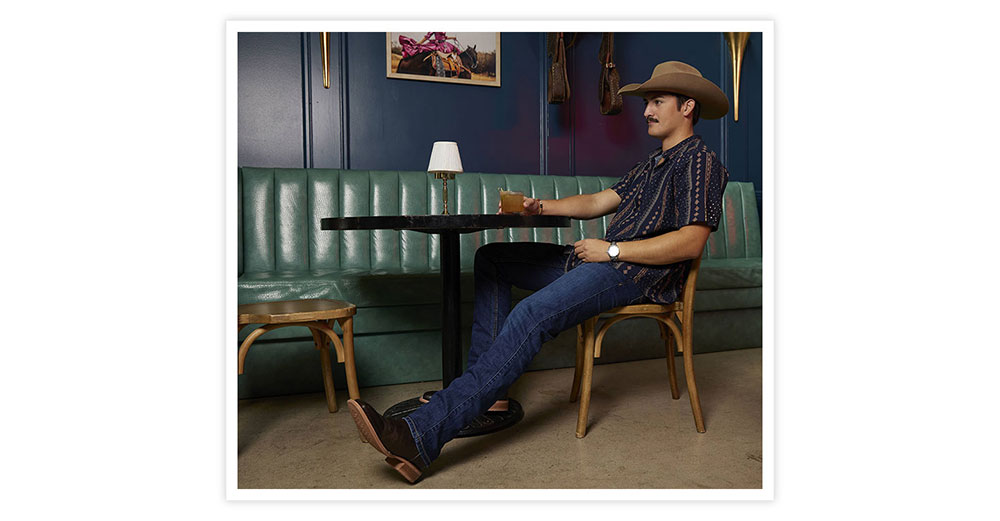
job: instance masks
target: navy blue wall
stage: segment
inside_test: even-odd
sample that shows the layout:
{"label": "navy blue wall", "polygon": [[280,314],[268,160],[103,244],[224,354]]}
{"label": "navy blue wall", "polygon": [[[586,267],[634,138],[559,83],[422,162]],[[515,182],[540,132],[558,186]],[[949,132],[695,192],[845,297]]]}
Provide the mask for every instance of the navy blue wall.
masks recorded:
{"label": "navy blue wall", "polygon": [[[544,33],[502,33],[501,38],[501,88],[391,79],[385,78],[385,33],[332,33],[331,89],[323,89],[319,33],[243,33],[239,34],[238,115],[238,164],[245,166],[425,170],[433,141],[458,141],[465,171],[562,175],[619,175],[660,143],[646,134],[642,99],[625,96],[624,111],[614,116],[600,115],[598,101],[600,33],[581,33],[567,52],[571,97],[567,103],[556,105],[546,103],[547,58]],[[729,169],[732,180],[754,182],[760,200],[761,181],[762,91],[761,33],[751,34],[742,69],[740,120],[734,123],[732,112],[720,120],[702,120],[695,128]],[[616,33],[615,56],[623,84],[646,81],[656,63],[674,59],[692,64],[733,98],[730,57],[722,33]]]}

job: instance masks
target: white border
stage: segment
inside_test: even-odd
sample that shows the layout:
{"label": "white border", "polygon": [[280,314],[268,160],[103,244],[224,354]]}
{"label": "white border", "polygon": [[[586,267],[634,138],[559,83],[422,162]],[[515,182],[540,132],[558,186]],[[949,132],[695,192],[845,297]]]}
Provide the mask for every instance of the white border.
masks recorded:
{"label": "white border", "polygon": [[774,499],[774,464],[775,460],[774,439],[775,420],[774,415],[775,352],[774,287],[775,280],[774,273],[775,254],[774,239],[775,234],[774,175],[774,139],[774,77],[774,58],[775,54],[773,22],[762,22],[765,28],[761,30],[763,47],[762,58],[762,218],[761,228],[762,240],[762,387],[762,490],[767,492],[768,499]]}
{"label": "white border", "polygon": [[[762,490],[624,489],[530,489],[504,490],[502,498],[492,490],[465,490],[443,489],[431,490],[347,489],[309,490],[237,489],[237,376],[236,357],[229,356],[230,350],[224,349],[226,377],[226,497],[230,500],[487,500],[491,501],[550,500],[774,500],[774,255],[774,74],[774,22],[767,21],[447,21],[448,26],[457,31],[470,32],[547,32],[556,30],[570,32],[710,32],[741,31],[762,33],[762,212],[763,297],[762,410]],[[437,21],[227,21],[226,26],[226,267],[225,271],[226,317],[235,317],[237,313],[236,191],[237,171],[237,63],[238,32],[401,32],[422,28]],[[226,346],[236,345],[237,333],[227,324],[225,330]]]}
{"label": "white border", "polygon": [[[238,92],[237,88],[238,68],[238,31],[234,25],[227,23],[226,42],[226,97],[225,101],[226,113],[226,192],[225,196],[226,248],[226,260],[224,281],[226,300],[225,304],[226,314],[225,331],[226,347],[236,345],[238,338],[238,332],[231,329],[232,318],[237,317],[238,295],[237,209],[238,129]],[[238,424],[237,419],[238,391],[237,360],[231,354],[232,349],[222,349],[225,356],[226,386],[225,401],[226,419],[226,447],[224,452],[226,461],[226,482],[227,498],[233,499],[238,482],[237,468],[238,458]]]}

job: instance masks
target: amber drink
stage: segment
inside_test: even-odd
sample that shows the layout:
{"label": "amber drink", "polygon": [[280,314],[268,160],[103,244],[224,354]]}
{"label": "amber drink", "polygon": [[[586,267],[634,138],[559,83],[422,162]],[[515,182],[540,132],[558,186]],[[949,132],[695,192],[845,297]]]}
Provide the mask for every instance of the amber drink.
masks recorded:
{"label": "amber drink", "polygon": [[521,213],[524,208],[523,206],[524,196],[523,192],[500,190],[501,208],[503,213]]}

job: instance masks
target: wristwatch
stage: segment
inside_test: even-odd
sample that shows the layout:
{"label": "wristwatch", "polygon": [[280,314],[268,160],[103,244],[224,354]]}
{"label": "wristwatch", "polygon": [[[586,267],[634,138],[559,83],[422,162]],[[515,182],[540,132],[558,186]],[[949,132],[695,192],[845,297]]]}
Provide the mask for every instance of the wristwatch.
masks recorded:
{"label": "wristwatch", "polygon": [[618,262],[618,257],[620,253],[620,249],[616,242],[612,241],[607,251],[610,258],[610,261],[614,262]]}

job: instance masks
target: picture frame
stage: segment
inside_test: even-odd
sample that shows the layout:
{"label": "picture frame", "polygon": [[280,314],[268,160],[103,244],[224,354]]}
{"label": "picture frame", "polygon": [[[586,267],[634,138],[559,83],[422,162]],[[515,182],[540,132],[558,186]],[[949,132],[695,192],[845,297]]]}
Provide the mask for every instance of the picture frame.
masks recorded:
{"label": "picture frame", "polygon": [[443,33],[439,32],[417,33],[411,32],[386,32],[386,78],[501,87],[501,33],[469,32]]}

